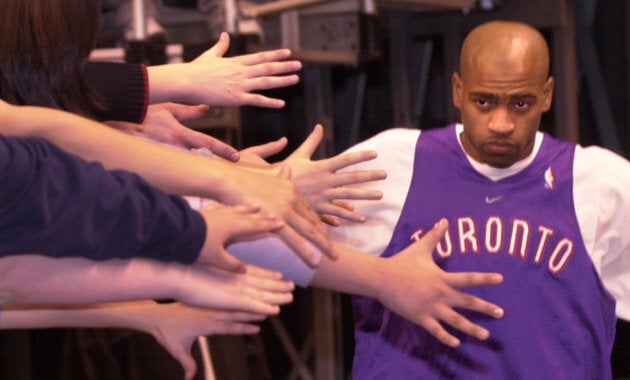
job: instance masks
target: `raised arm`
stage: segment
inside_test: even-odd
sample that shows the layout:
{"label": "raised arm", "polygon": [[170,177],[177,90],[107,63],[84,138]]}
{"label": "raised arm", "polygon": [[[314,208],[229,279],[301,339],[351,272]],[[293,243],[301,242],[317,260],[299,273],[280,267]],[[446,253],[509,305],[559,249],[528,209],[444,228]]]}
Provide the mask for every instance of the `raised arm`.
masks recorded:
{"label": "raised arm", "polygon": [[19,107],[0,102],[0,113],[3,121],[0,125],[0,133],[15,136],[35,136],[44,138],[85,159],[101,161],[107,169],[123,169],[135,172],[165,192],[206,197],[227,204],[259,204],[262,210],[278,217],[284,222],[283,228],[277,232],[309,265],[317,265],[313,252],[305,242],[309,240],[325,253],[335,256],[325,228],[319,218],[286,175],[268,175],[237,167],[230,163],[201,156],[137,139],[92,121],[60,111],[35,107]]}
{"label": "raised arm", "polygon": [[[447,221],[442,221],[417,242],[390,258],[377,257],[345,246],[336,246],[341,256],[335,260],[324,258],[318,268],[312,269],[295,259],[293,254],[277,238],[272,237],[251,243],[239,243],[229,248],[231,252],[245,261],[269,268],[280,270],[290,279],[302,286],[312,286],[345,293],[375,298],[392,311],[424,328],[445,344],[456,347],[460,342],[443,328],[442,322],[480,339],[487,339],[489,332],[483,328],[472,323],[454,309],[458,308],[476,311],[497,318],[502,317],[503,311],[500,307],[463,292],[462,288],[498,284],[502,282],[502,275],[495,273],[446,273],[435,264],[431,255],[436,245],[447,229],[448,225]],[[263,249],[273,252],[269,255],[258,255]]]}
{"label": "raised arm", "polygon": [[488,338],[490,333],[479,325],[475,325],[454,309],[456,308],[472,310],[496,318],[503,317],[503,310],[498,306],[460,291],[462,288],[487,285],[494,285],[502,283],[502,275],[495,273],[446,273],[434,263],[431,254],[435,247],[446,231],[449,222],[442,219],[437,225],[417,242],[390,258],[380,258],[346,248],[340,249],[341,255],[336,261],[323,260],[316,272],[311,285],[355,295],[360,295],[375,298],[392,311],[424,328],[442,342],[453,347],[459,346],[460,341],[445,330],[441,323],[446,323],[459,330],[483,340]]}
{"label": "raised arm", "polygon": [[286,139],[281,139],[256,147],[249,148],[241,152],[241,164],[257,167],[266,166],[277,169],[283,165],[291,166],[291,179],[308,202],[327,224],[335,226],[339,225],[342,219],[355,222],[361,222],[365,221],[365,216],[354,211],[353,207],[347,200],[378,200],[383,196],[380,191],[356,187],[352,185],[385,179],[387,173],[383,170],[352,170],[353,165],[371,160],[376,158],[376,152],[370,150],[340,154],[333,157],[313,160],[312,157],[323,138],[323,126],[318,124],[304,142],[282,162],[270,164],[266,163],[265,158],[282,150],[286,144]]}
{"label": "raised arm", "polygon": [[292,301],[292,283],[281,280],[280,274],[248,266],[245,271],[237,274],[199,266],[183,265],[172,263],[167,264],[151,260],[142,259],[94,261],[82,258],[54,258],[38,255],[17,255],[0,258],[0,292],[2,305],[74,305],[149,299],[174,299],[192,306],[244,311],[268,315],[278,314],[280,305]]}
{"label": "raised arm", "polygon": [[158,304],[154,301],[147,300],[134,302],[114,303],[61,308],[3,308],[0,320],[0,329],[76,328],[118,328],[133,329],[150,334],[182,365],[186,379],[191,379],[196,372],[197,366],[190,352],[193,342],[200,336],[235,334],[256,334],[261,328],[251,323],[265,319],[265,315],[240,312],[224,311],[192,307],[179,303]]}
{"label": "raised arm", "polygon": [[248,54],[227,58],[223,57],[229,47],[229,35],[223,32],[215,45],[191,62],[186,63],[149,66],[148,70],[150,97],[150,103],[160,103],[166,101],[184,102],[192,104],[205,104],[217,106],[234,106],[249,105],[273,108],[282,108],[285,104],[284,100],[271,98],[251,92],[255,91],[288,86],[298,83],[299,78],[296,74],[288,75],[284,74],[300,70],[302,66],[299,61],[281,61],[290,57],[291,53],[289,49],[281,49]]}

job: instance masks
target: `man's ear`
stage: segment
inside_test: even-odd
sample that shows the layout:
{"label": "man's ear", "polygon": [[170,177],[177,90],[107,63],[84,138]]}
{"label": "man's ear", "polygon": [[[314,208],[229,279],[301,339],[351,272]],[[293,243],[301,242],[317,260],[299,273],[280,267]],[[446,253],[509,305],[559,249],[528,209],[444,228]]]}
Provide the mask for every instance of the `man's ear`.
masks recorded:
{"label": "man's ear", "polygon": [[547,112],[550,109],[552,102],[554,86],[555,84],[554,79],[551,75],[545,83],[543,89],[543,112]]}
{"label": "man's ear", "polygon": [[452,76],[452,89],[453,103],[456,108],[460,109],[462,105],[463,88],[463,84],[460,75],[455,71]]}

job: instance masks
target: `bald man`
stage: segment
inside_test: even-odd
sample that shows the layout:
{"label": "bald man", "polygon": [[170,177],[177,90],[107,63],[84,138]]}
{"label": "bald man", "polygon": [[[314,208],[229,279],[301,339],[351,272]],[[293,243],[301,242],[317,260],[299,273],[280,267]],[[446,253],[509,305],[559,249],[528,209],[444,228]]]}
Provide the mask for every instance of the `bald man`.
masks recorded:
{"label": "bald man", "polygon": [[627,161],[601,148],[576,146],[538,131],[542,114],[550,109],[555,81],[549,75],[549,55],[546,42],[540,32],[522,23],[495,21],[478,26],[464,39],[459,72],[452,75],[453,102],[460,111],[462,123],[428,131],[390,130],[354,148],[377,150],[379,159],[369,164],[391,169],[383,186],[384,201],[374,205],[357,205],[357,210],[371,217],[367,225],[349,225],[335,240],[355,242],[355,247],[386,257],[407,246],[443,216],[449,221],[450,229],[433,254],[437,264],[446,271],[490,271],[503,273],[503,285],[473,289],[469,293],[503,306],[506,315],[500,320],[464,313],[473,322],[491,331],[490,339],[481,342],[454,332],[462,340],[458,348],[447,347],[370,298],[354,298],[357,344],[353,374],[358,379],[507,378],[611,378],[610,358],[617,316],[630,320],[630,166]]}
{"label": "bald man", "polygon": [[[502,272],[503,284],[465,290],[470,294],[503,307],[505,314],[500,320],[465,310],[460,313],[474,324],[490,332],[489,338],[480,340],[444,326],[453,336],[441,342],[429,332],[439,331],[439,325],[423,329],[396,314],[385,301],[366,297],[353,297],[356,344],[353,379],[434,379],[438,378],[483,379],[538,379],[543,378],[602,379],[611,377],[610,356],[613,344],[616,317],[630,319],[630,167],[625,159],[599,147],[584,147],[558,140],[538,130],[542,114],[551,107],[554,80],[549,75],[549,55],[546,42],[538,31],[523,23],[496,21],[477,26],[465,39],[461,54],[460,71],[452,76],[453,103],[460,110],[462,123],[425,131],[396,129],[384,132],[356,146],[352,150],[376,150],[379,158],[359,165],[352,170],[389,169],[386,180],[365,185],[383,192],[381,201],[356,202],[355,210],[369,217],[365,223],[343,225],[331,231],[332,240],[388,260],[402,259],[398,253],[425,234],[442,216],[448,220],[448,229],[432,254],[437,265],[447,272]],[[372,271],[383,289],[395,287],[401,292],[426,285],[408,282],[383,266]],[[311,285],[337,278],[343,282],[344,274],[325,262],[315,272]],[[411,263],[405,270],[411,274],[419,268]],[[434,303],[431,310],[439,310],[440,304]]]}

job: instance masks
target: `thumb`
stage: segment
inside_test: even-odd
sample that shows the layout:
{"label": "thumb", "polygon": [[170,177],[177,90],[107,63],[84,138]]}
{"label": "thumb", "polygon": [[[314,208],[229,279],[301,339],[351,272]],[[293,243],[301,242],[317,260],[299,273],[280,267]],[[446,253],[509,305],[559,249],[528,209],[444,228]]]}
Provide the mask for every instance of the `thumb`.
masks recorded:
{"label": "thumb", "polygon": [[182,121],[194,120],[201,117],[211,108],[207,105],[190,105],[174,103],[169,103],[168,106],[169,110],[172,114],[175,119],[181,122]]}
{"label": "thumb", "polygon": [[185,379],[188,380],[192,379],[197,371],[197,365],[195,361],[190,352],[190,347],[188,350],[184,347],[178,344],[173,346],[167,345],[163,345],[167,350],[180,364],[185,374]]}
{"label": "thumb", "polygon": [[281,152],[286,146],[288,142],[287,137],[281,137],[280,139],[263,144],[255,146],[250,147],[244,150],[249,153],[257,156],[264,159]]}
{"label": "thumb", "polygon": [[220,33],[219,40],[205,53],[210,53],[218,57],[222,57],[226,53],[229,48],[230,40],[229,34],[224,31]]}
{"label": "thumb", "polygon": [[195,361],[190,354],[186,353],[180,357],[176,357],[182,367],[184,371],[186,380],[192,380],[194,376],[197,371],[197,366]]}
{"label": "thumb", "polygon": [[242,273],[246,272],[246,265],[240,260],[223,249],[218,260],[213,260],[216,261],[209,264],[216,267],[232,273]]}
{"label": "thumb", "polygon": [[305,140],[290,156],[303,156],[309,158],[311,157],[321,142],[323,138],[323,127],[321,124],[317,124],[309,135]]}

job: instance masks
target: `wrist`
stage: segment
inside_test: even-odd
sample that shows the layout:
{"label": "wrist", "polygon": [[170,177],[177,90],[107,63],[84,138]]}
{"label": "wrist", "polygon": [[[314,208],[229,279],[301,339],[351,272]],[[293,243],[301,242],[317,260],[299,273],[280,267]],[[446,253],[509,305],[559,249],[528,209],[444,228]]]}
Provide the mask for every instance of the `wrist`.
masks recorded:
{"label": "wrist", "polygon": [[192,76],[189,72],[187,63],[175,63],[171,64],[152,66],[147,67],[147,71],[149,80],[149,92],[150,104],[166,102],[178,102],[195,103],[190,101],[191,95],[191,90],[195,85],[190,77]]}

